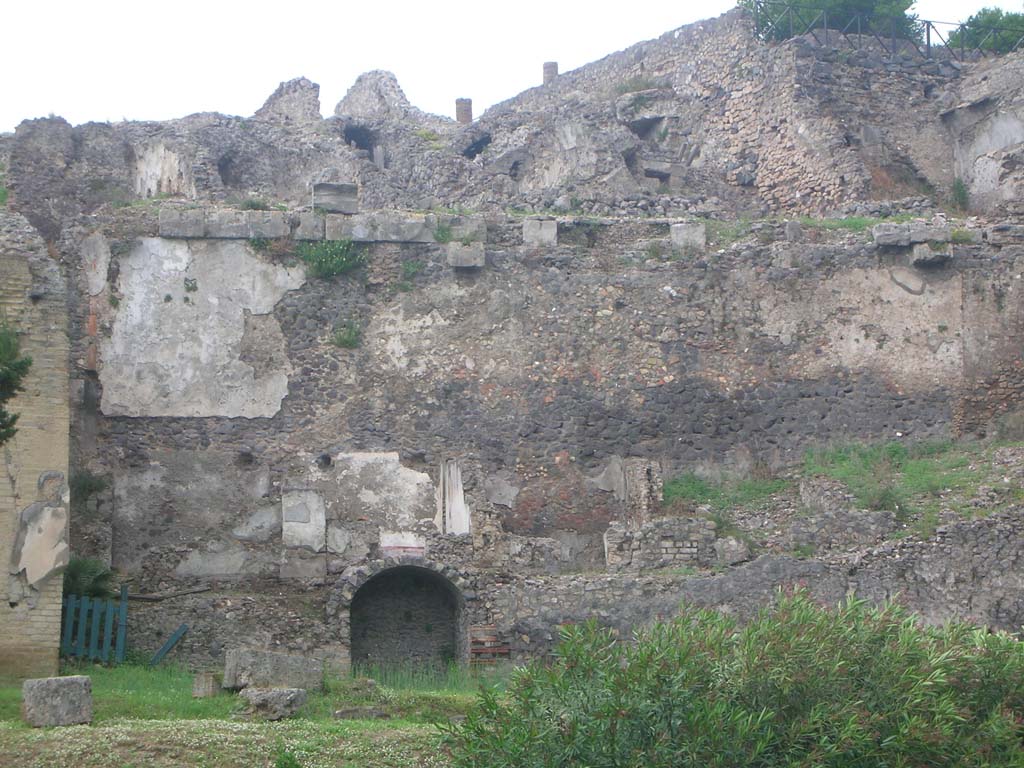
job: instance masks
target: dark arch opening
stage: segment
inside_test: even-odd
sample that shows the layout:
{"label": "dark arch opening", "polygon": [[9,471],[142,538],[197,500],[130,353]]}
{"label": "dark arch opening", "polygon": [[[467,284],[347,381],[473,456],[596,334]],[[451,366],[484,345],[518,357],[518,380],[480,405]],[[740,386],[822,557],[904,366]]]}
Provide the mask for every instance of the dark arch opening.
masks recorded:
{"label": "dark arch opening", "polygon": [[363,126],[353,124],[345,127],[343,131],[343,136],[345,141],[356,148],[368,152],[372,154],[377,141],[374,131]]}
{"label": "dark arch opening", "polygon": [[456,587],[445,577],[428,569],[414,566],[399,566],[380,572],[367,581],[354,595],[350,607],[350,649],[352,664],[375,666],[403,665],[440,667],[464,660],[467,652],[466,635],[463,625],[463,597]]}
{"label": "dark arch opening", "polygon": [[491,134],[486,133],[475,140],[464,149],[462,153],[464,157],[471,160],[475,158],[483,152],[492,141]]}

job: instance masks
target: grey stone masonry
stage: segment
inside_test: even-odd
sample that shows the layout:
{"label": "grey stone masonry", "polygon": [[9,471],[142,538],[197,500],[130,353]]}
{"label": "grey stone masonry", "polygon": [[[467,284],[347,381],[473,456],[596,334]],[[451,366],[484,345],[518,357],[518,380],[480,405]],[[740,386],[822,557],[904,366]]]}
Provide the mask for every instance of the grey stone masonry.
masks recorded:
{"label": "grey stone masonry", "polygon": [[523,245],[536,247],[557,245],[558,238],[557,231],[557,221],[553,219],[528,218],[522,222]]}
{"label": "grey stone masonry", "polygon": [[395,242],[428,243],[435,242],[435,233],[437,221],[435,216],[384,212],[377,212],[350,216],[328,215],[326,223],[326,239],[331,240],[350,240],[356,242]]}
{"label": "grey stone masonry", "polygon": [[87,676],[70,676],[25,680],[22,687],[22,704],[24,721],[34,727],[62,726],[88,723],[92,722],[92,700],[91,679]]}
{"label": "grey stone masonry", "polygon": [[207,671],[195,674],[193,680],[192,694],[193,698],[206,698],[216,696],[218,688],[214,673]]}
{"label": "grey stone masonry", "polygon": [[671,242],[674,247],[698,251],[703,251],[706,247],[706,225],[702,222],[688,222],[672,224],[670,228]]}
{"label": "grey stone masonry", "polygon": [[205,236],[206,211],[202,208],[184,208],[173,206],[161,206],[159,213],[159,232],[162,237],[177,238],[199,238]]}
{"label": "grey stone masonry", "polygon": [[246,211],[216,208],[183,208],[175,206],[163,206],[159,214],[159,233],[161,237],[172,238],[251,239],[256,238],[275,239],[289,236],[291,228],[285,211]]}
{"label": "grey stone masonry", "polygon": [[325,233],[325,217],[317,212],[304,212],[297,215],[297,225],[293,233],[293,237],[297,240],[320,240],[324,239]]}
{"label": "grey stone masonry", "polygon": [[313,203],[314,207],[330,213],[351,214],[359,213],[358,188],[355,183],[347,182],[345,183],[318,183],[313,185]]}
{"label": "grey stone masonry", "polygon": [[307,701],[307,693],[304,689],[292,688],[247,688],[238,694],[249,703],[248,715],[270,721],[277,721],[294,715]]}
{"label": "grey stone masonry", "polygon": [[449,266],[457,268],[481,268],[486,264],[484,244],[480,242],[463,243],[459,242],[448,242],[447,247],[447,262]]}
{"label": "grey stone masonry", "polygon": [[324,662],[318,658],[251,649],[231,649],[226,652],[224,677],[222,686],[226,689],[236,690],[248,687],[276,687],[280,686],[319,690],[323,686]]}

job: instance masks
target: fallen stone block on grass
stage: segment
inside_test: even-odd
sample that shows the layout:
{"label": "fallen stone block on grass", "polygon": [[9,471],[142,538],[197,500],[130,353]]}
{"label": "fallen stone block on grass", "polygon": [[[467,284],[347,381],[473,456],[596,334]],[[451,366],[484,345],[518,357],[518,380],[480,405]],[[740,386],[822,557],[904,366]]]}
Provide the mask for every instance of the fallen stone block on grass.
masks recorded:
{"label": "fallen stone block on grass", "polygon": [[92,723],[92,700],[91,679],[87,676],[68,676],[25,680],[22,687],[22,708],[25,722],[34,727],[62,726]]}
{"label": "fallen stone block on grass", "polygon": [[294,715],[307,701],[307,694],[304,689],[294,688],[261,688],[249,687],[241,691],[239,695],[249,703],[247,715],[270,721],[277,721]]}
{"label": "fallen stone block on grass", "polygon": [[273,688],[277,687],[290,688],[301,688],[307,690],[319,690],[323,687],[324,667],[323,660],[312,657],[251,649],[231,649],[226,654],[223,684],[224,689],[238,690],[249,687]]}

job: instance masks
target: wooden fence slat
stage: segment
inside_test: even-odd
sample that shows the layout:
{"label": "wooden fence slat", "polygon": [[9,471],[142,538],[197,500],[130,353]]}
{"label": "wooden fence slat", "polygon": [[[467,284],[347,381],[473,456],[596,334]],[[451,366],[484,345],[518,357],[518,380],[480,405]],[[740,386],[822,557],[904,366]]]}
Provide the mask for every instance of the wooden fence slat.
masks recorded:
{"label": "wooden fence slat", "polygon": [[110,654],[113,640],[114,618],[116,610],[114,601],[110,599],[106,600],[105,616],[105,623],[101,656],[102,662],[107,663],[110,659]]}
{"label": "wooden fence slat", "polygon": [[64,624],[62,634],[62,642],[61,646],[62,652],[66,655],[71,655],[72,651],[73,628],[74,626],[75,612],[78,602],[78,597],[74,595],[70,595],[65,598],[64,604],[65,608],[62,615],[63,615]]}
{"label": "wooden fence slat", "polygon": [[75,648],[72,654],[80,658],[86,653],[86,637],[88,626],[89,611],[91,602],[89,596],[82,596],[80,599],[80,606]]}
{"label": "wooden fence slat", "polygon": [[101,626],[104,613],[105,603],[98,598],[93,601],[93,611],[91,625],[89,648],[89,660],[96,660],[99,656],[99,631]]}
{"label": "wooden fence slat", "polygon": [[149,666],[156,666],[176,644],[180,639],[188,630],[188,625],[183,623],[174,632],[157,652],[149,662]]}
{"label": "wooden fence slat", "polygon": [[120,602],[118,608],[118,624],[115,657],[116,663],[122,663],[124,660],[127,624],[127,585],[121,585]]}

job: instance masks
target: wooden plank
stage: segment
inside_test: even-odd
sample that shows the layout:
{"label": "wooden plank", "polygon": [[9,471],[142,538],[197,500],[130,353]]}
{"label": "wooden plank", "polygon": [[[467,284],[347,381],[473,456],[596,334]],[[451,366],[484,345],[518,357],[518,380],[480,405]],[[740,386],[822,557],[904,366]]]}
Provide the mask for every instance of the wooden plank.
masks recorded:
{"label": "wooden plank", "polygon": [[93,601],[93,610],[91,620],[89,647],[89,660],[96,660],[99,656],[99,633],[104,614],[105,603],[98,598]]}
{"label": "wooden plank", "polygon": [[70,656],[72,653],[73,630],[75,617],[75,610],[78,604],[78,597],[74,595],[68,595],[64,602],[65,608],[63,612],[63,616],[64,624],[62,634],[62,641],[61,650],[64,655]]}
{"label": "wooden plank", "polygon": [[118,608],[118,625],[116,642],[115,657],[116,664],[124,661],[126,639],[127,621],[127,585],[121,585],[120,602]]}
{"label": "wooden plank", "polygon": [[179,626],[152,658],[148,666],[156,666],[177,643],[188,630],[188,625],[183,623]]}
{"label": "wooden plank", "polygon": [[101,655],[102,662],[106,663],[110,660],[110,656],[113,639],[114,619],[116,611],[115,603],[110,599],[106,600],[105,623],[103,638],[103,645]]}
{"label": "wooden plank", "polygon": [[82,596],[80,599],[80,604],[78,622],[75,645],[73,655],[80,658],[86,653],[86,636],[88,629],[88,621],[91,602],[89,596]]}

